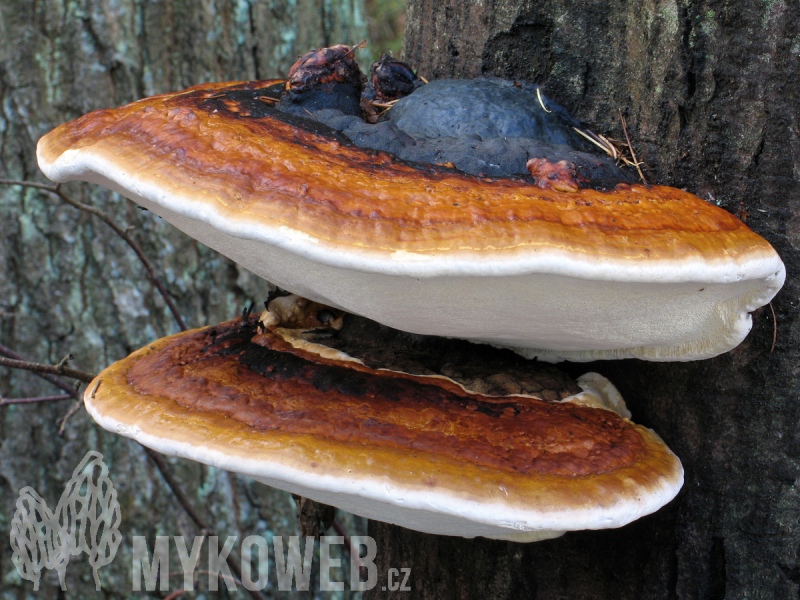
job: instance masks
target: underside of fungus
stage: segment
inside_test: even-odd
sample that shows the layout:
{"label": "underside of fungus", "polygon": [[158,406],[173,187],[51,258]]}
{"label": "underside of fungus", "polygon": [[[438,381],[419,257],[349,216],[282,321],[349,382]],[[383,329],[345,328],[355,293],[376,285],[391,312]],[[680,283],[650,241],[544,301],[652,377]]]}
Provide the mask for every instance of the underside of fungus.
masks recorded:
{"label": "underside of fungus", "polygon": [[[714,356],[737,346],[752,327],[749,312],[768,302],[783,284],[786,269],[771,246],[730,213],[678,189],[621,182],[604,187],[580,174],[607,171],[602,159],[583,159],[576,149],[566,161],[533,157],[527,164],[533,176],[489,177],[465,173],[449,166],[405,161],[387,152],[355,147],[347,136],[311,118],[275,109],[286,86],[284,81],[203,84],[177,93],[148,98],[115,110],[96,111],[59,127],[39,141],[38,155],[41,168],[53,181],[85,180],[103,185],[141,204],[192,236],[281,287],[405,331],[469,339],[518,348],[521,353],[550,361],[637,357],[652,360],[691,360]],[[537,91],[529,104],[547,116],[555,110]],[[411,123],[418,121],[397,103],[392,109]],[[423,147],[403,132],[405,148]],[[371,127],[363,123],[349,132]]]}
{"label": "underside of fungus", "polygon": [[[365,362],[311,339],[304,331],[277,325],[308,326],[304,312],[287,313],[272,302],[273,317],[238,320],[161,339],[107,368],[87,389],[85,400],[88,411],[103,427],[134,439],[162,453],[184,457],[250,476],[266,484],[364,516],[435,534],[528,541],[551,538],[570,530],[615,528],[654,511],[673,498],[683,483],[681,464],[654,432],[632,423],[620,395],[606,379],[594,373],[579,379],[577,386],[545,364],[537,381],[521,382],[524,393],[499,395],[489,390],[479,394],[448,377],[435,374],[421,375],[367,366]],[[491,363],[491,353],[514,354],[477,345],[478,363]]]}

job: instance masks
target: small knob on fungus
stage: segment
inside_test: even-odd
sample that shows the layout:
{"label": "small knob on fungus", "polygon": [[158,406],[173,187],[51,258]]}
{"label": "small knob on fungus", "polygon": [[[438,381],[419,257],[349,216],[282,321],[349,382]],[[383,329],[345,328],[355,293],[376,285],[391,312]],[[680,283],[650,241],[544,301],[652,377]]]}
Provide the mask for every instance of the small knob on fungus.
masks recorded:
{"label": "small knob on fungus", "polygon": [[344,83],[353,85],[360,91],[363,86],[362,74],[354,57],[354,48],[342,44],[331,47],[318,49],[309,52],[296,61],[290,69],[286,89],[294,94],[300,94],[310,90],[319,88],[327,84]]}
{"label": "small knob on fungus", "polygon": [[377,99],[383,101],[392,101],[408,95],[425,83],[420,79],[408,64],[394,58],[386,53],[380,59],[372,64],[370,71],[370,84],[374,88]]}
{"label": "small knob on fungus", "polygon": [[573,163],[564,160],[554,163],[542,158],[533,158],[526,163],[526,167],[535,179],[538,187],[561,192],[577,192],[580,188],[579,182],[582,179],[578,173],[576,167]]}
{"label": "small knob on fungus", "polygon": [[303,117],[320,110],[332,108],[350,115],[360,115],[359,103],[365,77],[361,72],[354,55],[356,48],[344,45],[337,45],[332,47],[314,50],[304,55],[291,67],[283,96],[279,104],[279,109]]}

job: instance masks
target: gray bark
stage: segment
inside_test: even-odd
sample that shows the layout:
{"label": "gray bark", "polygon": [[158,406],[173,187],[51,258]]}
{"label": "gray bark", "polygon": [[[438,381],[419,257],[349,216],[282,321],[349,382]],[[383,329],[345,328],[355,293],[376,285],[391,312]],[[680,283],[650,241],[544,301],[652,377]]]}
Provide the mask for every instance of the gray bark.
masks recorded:
{"label": "gray bark", "polygon": [[[636,420],[657,431],[684,462],[687,482],[677,499],[658,513],[617,531],[570,533],[560,539],[527,545],[437,538],[371,522],[370,533],[378,538],[379,573],[390,567],[411,567],[413,598],[571,598],[689,599],[796,598],[800,592],[800,434],[796,425],[800,416],[798,285],[800,145],[800,10],[796,3],[698,2],[659,0],[648,2],[585,2],[490,0],[484,2],[409,0],[403,55],[427,78],[470,77],[483,74],[534,80],[596,131],[624,140],[617,111],[623,109],[635,148],[647,166],[645,172],[651,182],[684,188],[737,214],[777,248],[788,268],[788,281],[773,303],[777,319],[777,343],[771,352],[774,320],[768,306],[755,312],[753,332],[739,348],[716,359],[684,364],[659,364],[625,361],[566,367],[572,371],[597,370],[617,383]],[[377,589],[369,597],[384,597]]]}
{"label": "gray bark", "polygon": [[[297,56],[316,46],[363,40],[365,31],[361,0],[236,1],[54,0],[3,0],[0,9],[0,178],[44,180],[36,165],[35,146],[39,137],[59,124],[95,109],[114,107],[148,95],[179,89],[204,81],[266,78],[284,75]],[[34,361],[55,363],[71,352],[77,357],[71,366],[93,373],[150,341],[178,329],[134,254],[105,224],[37,190],[0,186],[0,343]],[[55,572],[46,572],[38,592],[20,578],[10,559],[9,528],[20,488],[32,485],[53,509],[68,479],[88,449],[102,451],[121,500],[123,542],[113,563],[99,570],[103,591],[96,593],[91,567],[84,558],[73,558],[67,569],[68,595],[75,598],[122,598],[131,596],[131,536],[147,535],[152,549],[153,535],[186,535],[189,544],[198,531],[175,501],[161,477],[136,444],[100,430],[82,409],[70,419],[63,437],[57,437],[58,422],[74,402],[0,406],[0,598],[53,598],[60,597]],[[269,285],[120,197],[96,186],[67,185],[68,193],[107,212],[143,245],[191,328],[230,319],[250,300],[263,301]],[[169,461],[201,515],[223,536],[256,534],[299,535],[291,497],[215,469],[180,460]],[[9,398],[57,394],[57,389],[30,373],[0,368],[0,395]],[[170,580],[171,591],[183,586],[182,576]],[[172,546],[172,571],[179,570],[177,554]],[[200,565],[209,564],[204,552]],[[351,533],[357,525],[347,520]]]}
{"label": "gray bark", "polygon": [[[777,344],[771,353],[773,322],[768,307],[754,314],[754,331],[738,349],[717,359],[688,364],[652,364],[627,361],[566,368],[599,370],[618,385],[638,421],[656,430],[683,460],[688,480],[679,497],[661,512],[616,531],[571,533],[560,539],[528,545],[434,537],[373,523],[371,531],[379,541],[379,572],[410,566],[413,598],[790,598],[800,594],[799,414],[797,280],[800,149],[798,130],[800,11],[791,3],[651,1],[638,3],[493,0],[481,2],[411,0],[404,54],[428,78],[487,74],[536,80],[596,131],[623,138],[616,110],[622,107],[649,181],[685,188],[747,218],[747,224],[774,244],[789,268],[789,281],[773,303],[777,316]],[[207,80],[263,78],[283,73],[297,55],[314,46],[361,40],[360,4],[221,2],[6,2],[0,4],[0,156],[2,177],[38,179],[33,148],[38,137],[57,124],[91,110]],[[36,191],[0,187],[0,341],[34,360],[56,362],[71,351],[79,368],[95,371],[153,338],[176,331],[170,317],[129,250],[100,223]],[[0,407],[0,535],[5,541],[19,488],[32,484],[52,508],[73,468],[90,447],[102,451],[122,497],[124,540],[117,560],[100,571],[106,597],[130,595],[130,535],[196,534],[141,451],[124,439],[99,431],[81,411],[70,420],[64,439],[56,437],[57,422],[71,404]],[[264,297],[265,284],[113,194],[81,185],[68,190],[133,226],[192,327],[235,315],[245,301]],[[295,533],[294,508],[287,497],[206,467],[173,460],[177,472],[203,513],[224,534],[255,532]],[[0,394],[11,397],[53,393],[53,389],[29,374],[0,369]],[[11,564],[9,546],[0,544],[3,598],[35,597]],[[90,566],[75,559],[66,570],[70,596],[96,598]],[[56,581],[48,575],[37,597],[58,597]]]}

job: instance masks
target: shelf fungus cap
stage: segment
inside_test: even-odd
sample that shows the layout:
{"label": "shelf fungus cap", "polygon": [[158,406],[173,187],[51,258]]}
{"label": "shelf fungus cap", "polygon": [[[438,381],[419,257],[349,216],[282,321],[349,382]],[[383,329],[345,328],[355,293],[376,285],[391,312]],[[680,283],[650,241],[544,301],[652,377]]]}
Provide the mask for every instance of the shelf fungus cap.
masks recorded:
{"label": "shelf fungus cap", "polygon": [[321,351],[314,342],[301,343],[285,330],[264,331],[240,320],[162,338],[103,371],[85,393],[86,408],[100,425],[166,454],[184,457],[252,477],[269,485],[370,518],[434,534],[530,541],[555,537],[569,530],[616,528],[659,509],[676,495],[684,479],[680,462],[655,433],[614,412],[624,406],[618,393],[602,397],[611,384],[597,375],[590,376],[583,392],[552,403],[528,395],[486,396],[472,392],[444,376],[422,376],[366,367],[361,361],[335,351]]}
{"label": "shelf fungus cap", "polygon": [[41,169],[54,181],[84,180],[105,185],[148,208],[190,235],[279,286],[306,297],[410,332],[470,339],[525,349],[521,352],[547,361],[637,357],[652,360],[690,360],[710,357],[732,349],[744,339],[751,326],[750,312],[770,301],[785,280],[785,267],[772,247],[731,214],[688,193],[668,187],[621,184],[607,191],[558,185],[538,186],[529,178],[490,179],[468,175],[444,166],[406,163],[390,154],[354,147],[347,138],[321,124],[274,110],[285,82],[207,84],[143,100],[115,110],[96,111],[57,128],[39,141],[38,156]]}

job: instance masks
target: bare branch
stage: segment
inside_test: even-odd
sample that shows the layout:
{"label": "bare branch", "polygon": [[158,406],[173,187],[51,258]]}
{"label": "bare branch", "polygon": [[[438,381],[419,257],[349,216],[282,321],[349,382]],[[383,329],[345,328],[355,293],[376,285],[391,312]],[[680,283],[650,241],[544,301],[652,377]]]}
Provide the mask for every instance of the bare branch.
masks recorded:
{"label": "bare branch", "polygon": [[773,319],[773,330],[772,345],[770,350],[770,354],[774,352],[777,340],[777,323],[776,314],[772,303],[770,301],[769,306],[771,310]]}
{"label": "bare branch", "polygon": [[36,397],[20,398],[0,398],[0,406],[15,404],[33,403],[57,401],[73,398],[70,394],[61,394],[57,395]]}
{"label": "bare branch", "polygon": [[0,366],[5,366],[7,367],[54,375],[58,375],[86,382],[92,381],[95,376],[89,373],[69,368],[42,364],[8,358],[0,357]]}
{"label": "bare branch", "polygon": [[60,437],[63,437],[65,428],[68,420],[73,415],[84,406],[83,399],[77,400],[64,416],[61,419],[59,423],[59,428],[56,434]]}
{"label": "bare branch", "polygon": [[[68,393],[77,400],[83,400],[77,389],[73,386],[68,384],[57,377],[48,373],[36,372],[36,374],[45,379],[57,387]],[[0,354],[8,358],[21,361],[25,361],[24,357],[10,349],[0,345]]]}
{"label": "bare branch", "polygon": [[[52,379],[55,384],[60,386],[64,385],[70,393],[59,396],[36,398],[0,400],[0,405],[23,402],[30,402],[67,399],[71,397],[81,398],[76,390],[71,390],[56,377],[52,377],[53,373],[89,382],[96,377],[91,374],[64,367],[65,359],[60,362],[61,366],[44,365],[21,360],[21,356],[8,349],[0,346],[0,353],[13,355],[19,359],[0,357],[0,366],[29,370]],[[188,515],[206,535],[213,535],[212,531],[195,510],[187,496],[171,473],[167,464],[162,455],[147,447],[141,446],[157,467],[163,478],[183,509]],[[241,572],[237,556],[231,552],[227,562],[237,578],[241,579]],[[60,433],[66,421],[81,405],[80,401],[72,408],[62,420]],[[263,595],[259,592],[251,590],[251,594],[255,600],[265,600]]]}
{"label": "bare branch", "polygon": [[643,183],[647,186],[647,182],[640,167],[640,164],[636,156],[627,131],[626,121],[622,113],[621,109],[619,109],[619,114],[629,150],[633,159],[633,164],[635,165],[639,175]]}
{"label": "bare branch", "polygon": [[367,40],[363,40],[363,41],[357,44],[350,49],[346,54],[342,56],[340,60],[355,52],[356,51],[365,47],[369,44]]}
{"label": "bare branch", "polygon": [[186,331],[187,327],[171,297],[164,287],[157,275],[155,269],[137,242],[128,234],[126,230],[120,227],[107,215],[96,207],[88,205],[73,199],[60,189],[60,185],[52,186],[36,182],[18,180],[0,179],[0,184],[13,185],[36,188],[58,196],[65,202],[72,206],[97,217],[103,221],[131,247],[145,268],[152,283],[157,289],[170,310],[180,329]]}
{"label": "bare branch", "polygon": [[[142,446],[147,454],[156,466],[167,484],[187,514],[206,535],[215,535],[204,520],[201,518],[194,508],[188,497],[172,474],[163,456],[157,452],[145,446]],[[227,562],[235,577],[241,580],[241,575],[240,564],[235,552],[232,552],[228,555]],[[257,600],[265,600],[264,596],[258,591],[250,591],[251,596]]]}
{"label": "bare branch", "polygon": [[187,514],[201,530],[208,531],[210,528],[194,509],[188,497],[170,471],[169,467],[161,454],[146,446],[142,446],[146,453],[158,469],[167,484]]}
{"label": "bare branch", "polygon": [[[17,185],[39,189],[55,195],[74,207],[100,218],[131,247],[144,266],[153,284],[157,289],[172,313],[181,330],[185,331],[187,327],[171,298],[157,276],[154,268],[137,242],[131,238],[127,231],[121,228],[107,215],[95,207],[77,201],[65,194],[58,185],[52,186],[35,182],[0,179],[0,184]],[[69,393],[63,395],[48,397],[5,400],[0,399],[0,404],[65,399],[72,397],[82,400],[77,391],[72,389],[54,375],[61,375],[88,382],[94,379],[94,375],[65,367],[67,362],[73,355],[68,355],[55,366],[27,362],[19,355],[0,345],[0,353],[9,358],[0,357],[0,366],[29,370],[38,374]],[[163,456],[148,447],[142,446],[147,454],[157,467],[163,478],[185,512],[206,535],[213,535],[212,531],[195,510],[187,496],[171,473]],[[237,556],[232,552],[227,558],[228,565],[237,578],[241,580],[241,572]],[[71,408],[62,420],[59,433],[62,432],[67,419],[81,406],[80,402]],[[258,591],[249,591],[254,600],[265,600],[264,596]],[[183,591],[170,594],[170,598],[177,598]]]}
{"label": "bare branch", "polygon": [[[35,373],[46,380],[67,392],[67,394],[46,396],[34,398],[0,399],[0,405],[32,402],[55,401],[72,398],[76,399],[75,403],[61,419],[57,435],[63,437],[64,430],[68,419],[80,409],[83,405],[83,399],[77,388],[67,384],[57,377],[51,374],[34,370]],[[0,354],[3,354],[8,358],[4,360],[12,360],[18,363],[37,364],[26,362],[22,356],[5,347],[0,346]],[[66,375],[64,372],[65,366],[69,360],[74,358],[73,354],[68,354],[54,367],[57,373]],[[85,374],[91,377],[91,374]]]}

